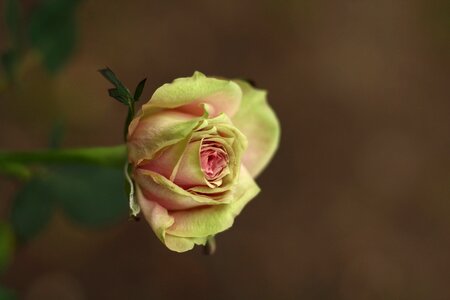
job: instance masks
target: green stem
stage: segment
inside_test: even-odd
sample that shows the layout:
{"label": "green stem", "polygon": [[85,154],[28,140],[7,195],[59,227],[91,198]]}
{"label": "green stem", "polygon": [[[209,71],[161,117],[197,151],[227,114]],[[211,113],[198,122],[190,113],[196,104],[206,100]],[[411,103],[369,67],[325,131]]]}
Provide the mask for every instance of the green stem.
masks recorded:
{"label": "green stem", "polygon": [[0,170],[8,170],[10,165],[34,165],[38,164],[42,165],[55,164],[80,164],[78,163],[113,167],[123,167],[126,160],[126,145],[119,145],[121,146],[104,147],[68,149],[25,151],[0,151]]}

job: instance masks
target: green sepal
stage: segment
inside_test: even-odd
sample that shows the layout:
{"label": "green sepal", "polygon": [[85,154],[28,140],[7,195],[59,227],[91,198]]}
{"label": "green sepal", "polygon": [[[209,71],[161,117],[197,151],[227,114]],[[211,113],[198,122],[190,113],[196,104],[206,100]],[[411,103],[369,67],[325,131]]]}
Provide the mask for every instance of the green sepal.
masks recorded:
{"label": "green sepal", "polygon": [[142,94],[147,78],[145,78],[138,84],[135,90],[134,96],[133,98],[135,102],[139,101],[139,99]]}
{"label": "green sepal", "polygon": [[105,69],[100,69],[99,72],[110,82],[116,87],[119,89],[122,89],[128,92],[128,95],[132,96],[131,95],[129,91],[116,76],[115,74],[110,68],[106,67]]}
{"label": "green sepal", "polygon": [[128,111],[126,120],[124,128],[124,136],[126,141],[128,131],[128,127],[130,123],[134,117],[135,113],[134,107],[134,103],[139,100],[140,96],[141,96],[146,82],[146,78],[140,81],[136,87],[134,94],[132,96],[129,89],[119,80],[115,74],[110,68],[107,67],[99,70],[103,77],[113,84],[115,88],[108,89],[109,96],[124,104],[128,106]]}
{"label": "green sepal", "polygon": [[126,105],[129,105],[130,100],[129,95],[127,92],[121,89],[117,88],[111,88],[113,89],[108,89],[108,92],[109,96],[113,98]]}
{"label": "green sepal", "polygon": [[128,106],[130,106],[133,104],[134,100],[129,90],[117,77],[111,69],[107,67],[107,68],[99,70],[99,71],[103,76],[106,79],[116,87],[108,90],[109,95],[113,98],[122,103]]}

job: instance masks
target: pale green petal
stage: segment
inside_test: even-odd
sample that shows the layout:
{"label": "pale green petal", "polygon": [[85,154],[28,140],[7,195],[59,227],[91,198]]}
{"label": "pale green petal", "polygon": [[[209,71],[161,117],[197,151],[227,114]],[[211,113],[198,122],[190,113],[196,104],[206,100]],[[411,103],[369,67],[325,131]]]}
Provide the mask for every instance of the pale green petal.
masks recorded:
{"label": "pale green petal", "polygon": [[152,229],[159,239],[164,243],[166,231],[174,222],[174,218],[169,215],[167,209],[166,209],[157,203],[148,199],[142,194],[141,190],[137,186],[136,194],[142,213]]}
{"label": "pale green petal", "polygon": [[175,211],[170,214],[175,219],[175,223],[171,227],[167,229],[167,233],[174,236],[185,237],[206,237],[223,231],[231,227],[235,218],[241,211],[246,204],[259,193],[260,189],[245,168],[243,167],[240,173],[239,182],[235,185],[231,191],[235,200],[229,204],[217,206],[209,206],[196,208],[186,211]]}
{"label": "pale green petal", "polygon": [[156,202],[170,210],[190,209],[193,208],[206,205],[224,205],[234,199],[231,197],[222,197],[219,202],[217,198],[198,195],[190,193],[177,185],[165,177],[157,173],[148,170],[140,169],[136,169],[134,178],[137,184],[141,187],[142,191],[149,200]]}
{"label": "pale green petal", "polygon": [[248,147],[243,157],[242,161],[252,176],[255,177],[264,169],[273,156],[279,144],[280,136],[280,124],[274,112],[268,104],[266,99],[267,95],[266,91],[254,88],[246,82],[239,80],[234,81],[239,84],[243,92],[243,95],[240,108],[236,115],[232,118],[233,124],[241,130],[248,140]]}
{"label": "pale green petal", "polygon": [[177,252],[185,252],[190,250],[196,245],[205,245],[208,237],[196,238],[190,238],[173,236],[169,234],[166,234],[165,239],[165,245],[171,250]]}
{"label": "pale green petal", "polygon": [[173,236],[165,232],[174,222],[174,219],[164,207],[153,201],[151,201],[144,196],[138,188],[137,191],[138,202],[141,207],[143,215],[150,226],[161,242],[167,246],[170,250],[178,252],[184,252],[192,249],[196,245],[205,245],[208,237],[183,237]]}
{"label": "pale green petal", "polygon": [[178,78],[171,83],[165,84],[156,90],[147,105],[151,108],[175,109],[198,116],[203,114],[204,110],[201,104],[207,104],[208,109],[213,117],[221,113],[225,113],[232,117],[237,111],[239,107],[242,95],[242,91],[237,84],[231,81],[207,77],[203,74],[196,71],[192,77]]}
{"label": "pale green petal", "polygon": [[172,111],[160,111],[147,115],[146,113],[136,118],[130,126],[130,131],[127,143],[129,160],[136,165],[145,159],[151,159],[162,149],[168,146],[173,145],[181,141],[190,135],[192,131],[195,129],[204,117],[194,118],[189,115],[183,113]]}

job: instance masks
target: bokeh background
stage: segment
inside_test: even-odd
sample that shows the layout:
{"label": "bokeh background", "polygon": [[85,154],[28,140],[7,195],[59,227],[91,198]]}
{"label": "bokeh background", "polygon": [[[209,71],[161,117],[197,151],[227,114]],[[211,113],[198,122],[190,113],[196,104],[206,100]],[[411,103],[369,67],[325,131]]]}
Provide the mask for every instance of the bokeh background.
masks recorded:
{"label": "bokeh background", "polygon": [[[269,92],[269,100],[282,124],[282,138],[280,148],[272,163],[258,179],[262,192],[238,217],[233,228],[217,237],[218,251],[214,256],[203,256],[201,248],[182,255],[170,252],[158,241],[145,222],[128,222],[126,213],[107,226],[91,227],[75,222],[60,209],[52,211],[50,220],[37,235],[25,243],[17,243],[13,257],[1,276],[1,286],[15,293],[18,299],[364,299],[450,299],[450,3],[444,0],[420,1],[333,1],[291,0],[165,1],[85,0],[78,3],[73,15],[60,17],[61,27],[74,23],[76,40],[64,64],[46,66],[39,49],[46,49],[39,41],[26,42],[13,82],[6,80],[8,73],[4,70],[0,98],[0,148],[29,150],[48,146],[49,135],[55,127],[63,129],[62,147],[112,145],[121,143],[126,108],[106,95],[110,86],[96,71],[109,65],[130,88],[144,77],[148,78],[143,98],[148,99],[157,87],[178,77],[189,76],[196,70],[212,75],[248,78]],[[6,223],[10,218],[14,200],[22,184],[2,176],[0,180],[0,218]],[[26,24],[45,1],[23,0],[21,23]],[[0,48],[4,53],[13,45],[4,17],[3,5],[0,29]],[[61,28],[63,37],[69,35]]]}

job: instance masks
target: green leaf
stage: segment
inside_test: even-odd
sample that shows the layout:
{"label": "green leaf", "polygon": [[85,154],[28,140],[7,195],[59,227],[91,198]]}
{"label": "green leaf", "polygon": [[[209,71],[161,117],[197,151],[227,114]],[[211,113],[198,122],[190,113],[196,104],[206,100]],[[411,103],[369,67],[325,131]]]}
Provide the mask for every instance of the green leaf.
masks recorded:
{"label": "green leaf", "polygon": [[126,196],[123,188],[124,176],[120,169],[81,165],[55,168],[52,169],[51,181],[55,197],[67,216],[72,220],[82,225],[94,227],[111,225],[126,217],[128,212],[128,205]]}
{"label": "green leaf", "polygon": [[40,6],[35,10],[31,16],[29,31],[31,46],[41,52],[44,64],[50,72],[56,72],[61,69],[71,56],[73,52],[76,41],[76,34],[75,13],[79,0],[44,0]]}
{"label": "green leaf", "polygon": [[145,84],[147,79],[145,78],[138,84],[135,90],[134,96],[133,98],[135,102],[137,102],[142,94]]}
{"label": "green leaf", "polygon": [[0,274],[3,272],[11,260],[13,254],[14,246],[14,238],[12,230],[10,226],[6,223],[0,223]]}
{"label": "green leaf", "polygon": [[14,230],[20,242],[25,242],[31,239],[45,227],[50,219],[53,209],[53,197],[51,187],[45,179],[39,178],[35,178],[23,186],[14,200],[11,215],[11,222]]}
{"label": "green leaf", "polygon": [[0,300],[14,300],[19,299],[16,296],[14,292],[1,286],[0,287]]}
{"label": "green leaf", "polygon": [[20,38],[20,10],[21,10],[19,1],[17,0],[5,0],[4,5],[5,3],[5,18],[6,24],[11,40],[12,44],[16,46],[19,42]]}
{"label": "green leaf", "polygon": [[56,204],[61,207],[67,216],[72,220],[82,225],[96,227],[106,226],[116,223],[127,216],[128,210],[128,204],[123,188],[124,176],[120,169],[85,165],[74,165],[61,167],[53,167],[39,177],[33,179],[20,190],[13,204],[11,216],[11,221],[14,230],[20,242],[26,242],[38,234],[48,222]]}

